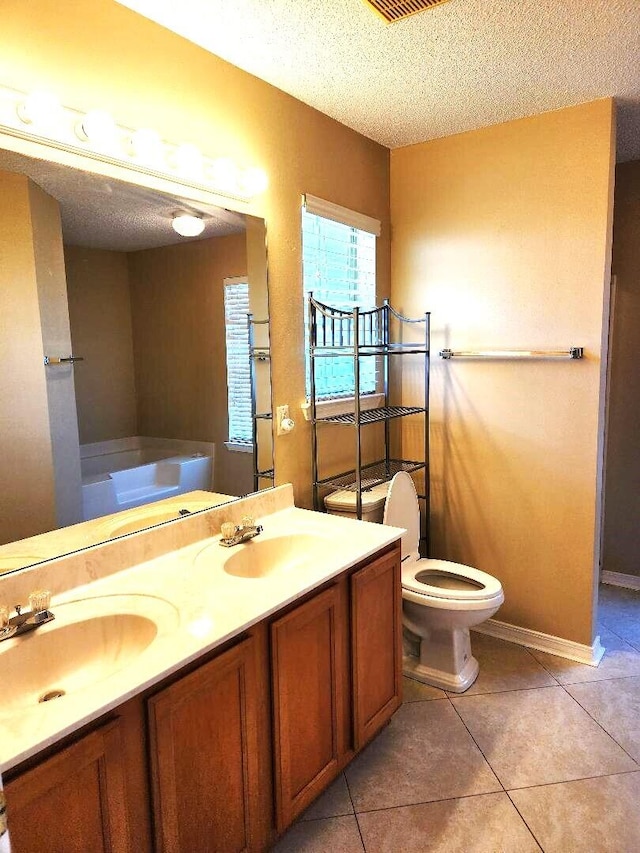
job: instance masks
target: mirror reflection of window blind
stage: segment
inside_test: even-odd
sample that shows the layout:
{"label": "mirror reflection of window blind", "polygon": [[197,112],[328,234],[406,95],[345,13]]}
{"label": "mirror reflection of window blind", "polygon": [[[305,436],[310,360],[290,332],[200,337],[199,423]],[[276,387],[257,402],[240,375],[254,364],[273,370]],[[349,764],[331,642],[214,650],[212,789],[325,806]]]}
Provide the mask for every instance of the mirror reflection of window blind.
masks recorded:
{"label": "mirror reflection of window blind", "polygon": [[[309,363],[308,352],[309,338],[307,296],[310,291],[319,302],[350,312],[356,306],[363,309],[374,308],[376,301],[376,237],[380,232],[380,222],[355,212],[307,195],[302,212],[303,261],[303,291],[305,299],[305,347],[307,390],[309,395]],[[354,396],[353,358],[349,356],[316,360],[316,393],[318,400]],[[360,393],[373,393],[376,389],[376,359],[368,358],[360,361]]]}
{"label": "mirror reflection of window blind", "polygon": [[224,300],[226,335],[227,382],[228,406],[229,442],[250,445],[252,441],[252,423],[249,352],[247,316],[249,310],[249,288],[247,280],[225,279]]}

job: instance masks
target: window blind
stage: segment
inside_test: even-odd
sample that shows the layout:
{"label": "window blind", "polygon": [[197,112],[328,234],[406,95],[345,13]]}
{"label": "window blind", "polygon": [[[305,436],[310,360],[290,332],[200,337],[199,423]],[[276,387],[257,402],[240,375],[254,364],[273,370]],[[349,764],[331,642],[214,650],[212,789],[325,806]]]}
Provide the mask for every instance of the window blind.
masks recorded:
{"label": "window blind", "polygon": [[229,438],[230,443],[251,444],[253,434],[252,423],[250,372],[250,361],[248,337],[249,289],[247,280],[225,279],[224,286],[224,299],[226,338],[226,356]]}
{"label": "window blind", "polygon": [[[307,390],[309,395],[309,338],[307,296],[311,291],[317,300],[333,307],[350,311],[356,306],[363,309],[374,308],[376,299],[376,235],[379,231],[380,222],[340,207],[306,195],[302,213],[303,268],[303,289],[305,300],[305,347]],[[353,357],[346,356],[328,359],[316,359],[316,393],[318,400],[354,396]],[[360,393],[373,393],[376,389],[376,359],[368,358],[360,361]],[[367,225],[371,230],[356,227],[353,222]],[[331,218],[318,214],[318,210],[332,214]],[[336,216],[344,216],[349,222],[338,221]]]}

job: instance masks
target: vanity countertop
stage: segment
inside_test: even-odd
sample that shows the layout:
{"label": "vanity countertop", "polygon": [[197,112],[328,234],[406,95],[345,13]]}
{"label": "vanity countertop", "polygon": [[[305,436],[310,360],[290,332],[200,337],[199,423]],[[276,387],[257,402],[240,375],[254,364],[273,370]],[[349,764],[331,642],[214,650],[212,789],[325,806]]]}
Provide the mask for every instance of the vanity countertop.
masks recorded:
{"label": "vanity countertop", "polygon": [[[32,633],[0,643],[0,678],[5,694],[12,690],[12,672],[3,667],[4,652],[38,638],[39,647],[46,656],[46,634],[74,622],[86,622],[105,611],[138,613],[152,617],[159,628],[154,640],[122,669],[52,701],[40,704],[31,702],[19,707],[3,702],[0,707],[0,772],[4,772],[176,671],[400,538],[403,530],[300,509],[292,505],[256,519],[264,528],[257,539],[227,549],[218,545],[219,536],[203,539],[151,560],[60,593],[52,599],[51,608],[57,619]],[[292,542],[305,551],[306,557],[263,577],[245,577],[228,573],[223,568],[224,560],[259,546],[263,552],[272,539],[275,554]],[[55,688],[55,683],[42,683],[42,691]]]}

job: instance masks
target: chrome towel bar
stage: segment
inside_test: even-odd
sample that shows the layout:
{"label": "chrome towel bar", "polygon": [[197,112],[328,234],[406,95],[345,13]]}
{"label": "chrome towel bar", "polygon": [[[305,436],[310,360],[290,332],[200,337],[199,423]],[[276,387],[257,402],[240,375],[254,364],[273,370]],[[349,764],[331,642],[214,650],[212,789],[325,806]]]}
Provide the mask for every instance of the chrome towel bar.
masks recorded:
{"label": "chrome towel bar", "polygon": [[54,357],[44,355],[44,364],[47,365],[73,364],[78,361],[82,361],[85,359],[83,357],[73,356],[71,355],[67,357]]}
{"label": "chrome towel bar", "polygon": [[448,360],[459,357],[470,358],[511,359],[582,359],[584,355],[584,351],[583,347],[571,347],[567,350],[479,350],[457,351],[447,348],[440,350],[439,354],[441,358]]}

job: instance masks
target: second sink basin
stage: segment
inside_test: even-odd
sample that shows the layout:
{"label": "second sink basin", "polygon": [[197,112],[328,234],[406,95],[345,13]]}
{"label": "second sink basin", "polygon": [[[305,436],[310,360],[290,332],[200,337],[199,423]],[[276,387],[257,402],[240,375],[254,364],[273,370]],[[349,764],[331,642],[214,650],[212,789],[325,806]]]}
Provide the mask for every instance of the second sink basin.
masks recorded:
{"label": "second sink basin", "polygon": [[141,595],[116,595],[76,601],[52,607],[56,620],[27,634],[3,642],[0,646],[0,680],[3,684],[2,715],[13,713],[91,686],[128,666],[151,645],[161,629],[177,625],[178,615],[174,607],[162,599]]}
{"label": "second sink basin", "polygon": [[322,552],[326,550],[330,543],[328,539],[311,533],[293,533],[288,535],[265,537],[260,536],[226,550],[221,548],[218,543],[212,544],[199,553],[196,559],[196,564],[209,561],[222,565],[223,570],[229,575],[241,578],[256,579],[268,578],[276,573],[291,571],[317,561]]}

